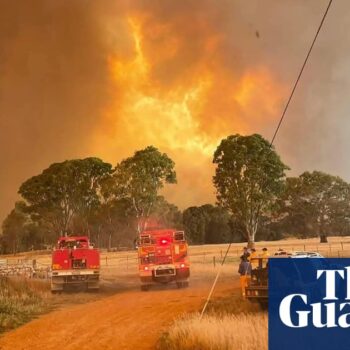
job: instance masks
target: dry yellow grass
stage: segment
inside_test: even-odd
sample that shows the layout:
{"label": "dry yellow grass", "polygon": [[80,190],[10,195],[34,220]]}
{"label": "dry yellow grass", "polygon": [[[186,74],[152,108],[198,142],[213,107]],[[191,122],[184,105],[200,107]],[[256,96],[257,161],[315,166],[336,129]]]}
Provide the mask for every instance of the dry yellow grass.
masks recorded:
{"label": "dry yellow grass", "polygon": [[14,328],[28,321],[39,314],[47,311],[48,307],[49,290],[47,284],[41,281],[37,281],[20,278],[12,278],[0,277],[0,333],[7,330]]}
{"label": "dry yellow grass", "polygon": [[246,314],[242,314],[236,315],[223,315],[219,317],[212,315],[205,315],[202,320],[198,314],[187,316],[176,321],[170,329],[168,333],[164,334],[158,346],[160,350],[248,350],[267,350],[268,339],[267,322],[267,313]]}
{"label": "dry yellow grass", "polygon": [[163,334],[158,344],[159,350],[230,350],[262,350],[267,349],[267,312],[256,303],[252,303],[243,299],[238,295],[231,295],[212,300],[203,319],[200,319],[199,314],[186,315],[176,320],[166,333]]}

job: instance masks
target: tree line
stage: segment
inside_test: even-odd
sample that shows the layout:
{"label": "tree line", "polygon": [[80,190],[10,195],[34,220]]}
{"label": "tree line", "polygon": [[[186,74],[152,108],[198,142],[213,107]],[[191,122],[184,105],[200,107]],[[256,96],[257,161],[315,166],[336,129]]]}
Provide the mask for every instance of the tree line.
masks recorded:
{"label": "tree line", "polygon": [[98,158],[75,159],[52,164],[40,174],[30,178],[21,185],[18,192],[21,197],[2,224],[2,234],[0,238],[1,253],[13,253],[33,249],[44,249],[52,246],[60,235],[87,234],[94,243],[101,247],[131,247],[137,234],[153,221],[159,226],[185,229],[190,243],[197,244],[247,241],[249,245],[254,245],[255,240],[274,240],[289,236],[304,238],[320,236],[321,242],[327,242],[327,235],[346,235],[350,233],[350,185],[339,177],[317,171],[304,173],[297,177],[286,177],[286,171],[290,169],[284,164],[274,148],[259,134],[244,136],[238,134],[229,136],[221,141],[213,156],[213,162],[216,166],[213,182],[216,191],[217,203],[191,207],[181,211],[158,193],[166,185],[175,186],[177,181],[174,161],[152,145],[123,160],[114,167]]}

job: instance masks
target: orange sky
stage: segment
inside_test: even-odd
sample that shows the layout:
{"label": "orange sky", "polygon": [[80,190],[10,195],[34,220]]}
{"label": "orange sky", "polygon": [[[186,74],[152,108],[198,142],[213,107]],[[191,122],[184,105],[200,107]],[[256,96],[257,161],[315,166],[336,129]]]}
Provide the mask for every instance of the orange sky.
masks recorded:
{"label": "orange sky", "polygon": [[[95,138],[91,145],[91,152],[96,152],[112,162],[116,155],[127,156],[133,150],[152,144],[166,152],[175,160],[178,177],[178,185],[168,187],[164,192],[169,200],[178,204],[183,208],[195,204],[215,201],[211,180],[214,170],[211,162],[213,153],[221,139],[232,133],[251,133],[262,125],[274,121],[280,110],[286,89],[276,79],[270,69],[258,64],[242,72],[224,65],[223,40],[219,34],[207,26],[211,24],[204,20],[192,25],[187,22],[188,18],[183,15],[182,32],[177,32],[170,22],[154,21],[145,13],[126,16],[126,23],[131,49],[128,57],[123,53],[111,54],[108,61],[116,98],[104,111],[104,117],[96,131]],[[173,82],[167,80],[167,72],[159,76],[159,70],[166,69],[166,64],[184,67],[182,48],[186,46],[194,31],[201,42],[200,55],[189,62],[185,70],[175,77]]]}
{"label": "orange sky", "polygon": [[[98,156],[114,165],[138,149],[153,145],[169,155],[176,163],[179,185],[169,186],[165,191],[167,198],[182,208],[214,201],[214,190],[211,181],[214,171],[211,160],[214,149],[222,138],[235,133],[260,133],[270,140],[287,97],[327,1],[286,0],[282,1],[190,0],[184,1],[162,0],[78,0],[74,1],[28,0],[19,5],[8,0],[0,3],[0,222],[13,207],[19,185],[29,177],[37,174],[54,162],[89,156]],[[348,29],[349,8],[345,2],[337,2],[329,15],[277,140],[276,146],[283,159],[292,169],[293,174],[315,169],[331,172],[350,180],[350,168],[348,158],[350,121],[347,102],[350,89],[350,70],[347,63],[350,56],[350,39],[334,40]]]}

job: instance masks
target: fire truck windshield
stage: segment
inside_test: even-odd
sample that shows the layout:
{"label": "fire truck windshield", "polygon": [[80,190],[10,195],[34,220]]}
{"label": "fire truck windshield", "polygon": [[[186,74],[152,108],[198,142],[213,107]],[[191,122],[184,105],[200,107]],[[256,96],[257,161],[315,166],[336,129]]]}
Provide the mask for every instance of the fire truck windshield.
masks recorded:
{"label": "fire truck windshield", "polygon": [[82,248],[87,247],[87,243],[86,240],[63,240],[59,242],[59,248],[61,249],[66,248],[71,249],[78,248]]}

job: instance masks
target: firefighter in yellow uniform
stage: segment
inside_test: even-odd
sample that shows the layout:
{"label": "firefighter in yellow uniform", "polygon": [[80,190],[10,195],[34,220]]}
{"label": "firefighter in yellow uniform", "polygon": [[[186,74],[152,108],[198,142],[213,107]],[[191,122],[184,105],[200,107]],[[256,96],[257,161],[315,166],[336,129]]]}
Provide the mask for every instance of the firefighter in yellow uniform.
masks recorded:
{"label": "firefighter in yellow uniform", "polygon": [[267,267],[268,259],[270,255],[267,248],[263,248],[262,250],[262,254],[260,256],[262,259],[263,257],[262,262],[262,267]]}
{"label": "firefighter in yellow uniform", "polygon": [[251,251],[249,259],[251,264],[252,270],[253,270],[259,267],[259,258],[258,253],[257,253],[255,248],[252,248]]}

